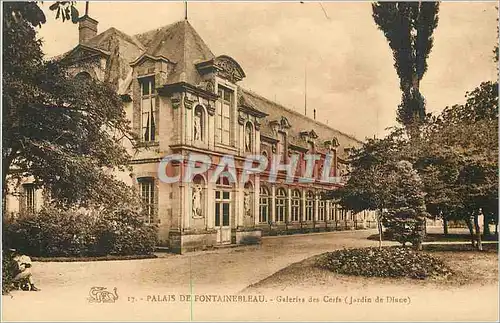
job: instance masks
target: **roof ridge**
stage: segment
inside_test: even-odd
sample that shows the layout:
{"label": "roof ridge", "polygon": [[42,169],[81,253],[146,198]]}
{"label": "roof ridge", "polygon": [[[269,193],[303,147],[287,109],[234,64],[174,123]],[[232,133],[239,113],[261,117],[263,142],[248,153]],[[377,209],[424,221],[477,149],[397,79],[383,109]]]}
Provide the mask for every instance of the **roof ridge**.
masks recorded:
{"label": "roof ridge", "polygon": [[[187,61],[187,51],[186,47],[187,37],[187,27],[186,29],[187,24],[190,24],[187,21],[187,19],[185,19],[182,24],[183,32],[182,36],[183,36],[182,42],[183,50],[183,54],[182,52],[183,57],[182,62],[183,60],[183,65],[181,75],[184,74],[184,78],[187,70],[187,66],[188,68]],[[181,81],[184,81],[182,78]]]}
{"label": "roof ridge", "polygon": [[342,135],[359,142],[362,143],[362,141],[352,135],[343,132],[337,129],[331,127],[317,120],[311,118],[298,112],[287,107],[281,104],[271,100],[251,90],[242,87],[242,90],[247,93],[255,96],[269,103],[279,107],[283,109],[288,112],[306,119],[315,123],[318,125],[323,126],[329,128],[329,129],[337,132]]}
{"label": "roof ridge", "polygon": [[77,45],[82,45],[97,49],[99,48],[99,44],[93,44],[92,42],[97,40],[99,39],[103,40],[103,37],[107,37],[111,34],[113,35],[117,35],[127,41],[136,46],[141,50],[145,50],[144,46],[138,39],[133,36],[131,36],[113,26],[112,26],[107,29],[101,32],[92,37]]}
{"label": "roof ridge", "polygon": [[[208,50],[212,56],[216,57],[215,56],[210,48],[203,38],[200,35],[197,31],[191,24],[189,21],[190,20],[185,20],[186,24],[185,24],[191,31],[194,36],[200,40],[201,40],[201,42]],[[201,50],[203,46],[200,43],[196,42],[197,47]]]}

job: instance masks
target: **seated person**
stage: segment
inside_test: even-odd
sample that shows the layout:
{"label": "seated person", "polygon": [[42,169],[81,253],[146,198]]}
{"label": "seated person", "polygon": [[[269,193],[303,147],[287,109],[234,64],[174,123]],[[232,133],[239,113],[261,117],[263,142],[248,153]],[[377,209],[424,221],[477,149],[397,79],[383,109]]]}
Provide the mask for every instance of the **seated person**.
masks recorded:
{"label": "seated person", "polygon": [[[20,254],[19,252],[14,249],[10,249],[13,262],[14,270],[14,277],[12,280],[15,286],[24,290],[39,291],[40,289],[35,286],[31,271],[32,264],[29,256]],[[26,290],[22,287],[26,285]]]}

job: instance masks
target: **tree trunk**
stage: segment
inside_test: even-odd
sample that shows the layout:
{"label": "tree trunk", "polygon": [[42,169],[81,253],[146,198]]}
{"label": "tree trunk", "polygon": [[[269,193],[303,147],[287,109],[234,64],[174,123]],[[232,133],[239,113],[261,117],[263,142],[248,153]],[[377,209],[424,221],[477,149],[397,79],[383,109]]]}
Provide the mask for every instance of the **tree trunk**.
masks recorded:
{"label": "tree trunk", "polygon": [[8,154],[3,158],[2,163],[2,201],[3,201],[2,206],[2,211],[3,217],[5,217],[6,211],[6,204],[5,204],[7,193],[8,193],[7,176],[9,173],[11,165],[14,160],[18,155],[17,150],[17,148],[12,148],[12,150],[10,154]]}
{"label": "tree trunk", "polygon": [[443,232],[446,237],[449,233],[448,226],[448,221],[447,219],[443,217]]}
{"label": "tree trunk", "polygon": [[475,235],[477,243],[477,248],[480,252],[481,251],[483,250],[482,245],[481,236],[481,232],[478,219],[478,215],[477,211],[475,212],[474,213],[474,221]]}
{"label": "tree trunk", "polygon": [[490,235],[491,233],[489,227],[489,216],[487,214],[483,213],[483,233],[485,237]]}
{"label": "tree trunk", "polygon": [[474,248],[475,244],[474,231],[470,218],[467,218],[466,221],[467,226],[469,230],[471,238],[471,243]]}
{"label": "tree trunk", "polygon": [[382,210],[380,210],[380,212],[378,216],[377,217],[377,225],[379,238],[379,242],[378,247],[380,251],[382,248],[382,242],[383,234],[382,230],[383,230],[381,221],[382,215]]}

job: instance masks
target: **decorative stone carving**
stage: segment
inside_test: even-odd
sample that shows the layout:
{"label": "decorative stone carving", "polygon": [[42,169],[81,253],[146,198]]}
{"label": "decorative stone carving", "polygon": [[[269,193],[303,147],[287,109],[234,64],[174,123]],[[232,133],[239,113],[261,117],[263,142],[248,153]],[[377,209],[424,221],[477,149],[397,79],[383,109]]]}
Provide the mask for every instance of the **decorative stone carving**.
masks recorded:
{"label": "decorative stone carving", "polygon": [[191,99],[187,96],[185,96],[184,101],[184,105],[186,109],[192,109],[194,102],[195,101]]}
{"label": "decorative stone carving", "polygon": [[280,125],[282,129],[287,129],[291,128],[291,125],[286,117],[282,116],[280,121]]}
{"label": "decorative stone carving", "polygon": [[301,138],[307,142],[311,140],[309,139],[317,139],[318,137],[318,136],[314,130],[309,130],[311,131],[305,130],[303,131],[301,131],[300,134]]}
{"label": "decorative stone carving", "polygon": [[215,93],[215,86],[214,81],[210,79],[210,80],[207,81],[206,85],[205,90],[212,93]]}
{"label": "decorative stone carving", "polygon": [[172,97],[171,100],[172,104],[172,108],[175,109],[179,108],[181,104],[181,99],[177,97]]}
{"label": "decorative stone carving", "polygon": [[208,114],[212,116],[215,115],[215,106],[212,104],[208,103],[206,106],[206,107]]}
{"label": "decorative stone carving", "polygon": [[326,147],[331,150],[332,150],[340,146],[338,139],[335,137],[334,136],[332,140],[328,140],[324,142],[325,147]]}
{"label": "decorative stone carving", "polygon": [[251,216],[251,208],[250,204],[251,200],[250,192],[246,191],[244,193],[244,214],[248,216]]}
{"label": "decorative stone carving", "polygon": [[238,116],[238,122],[240,125],[244,125],[247,119],[245,115],[246,114],[240,113]]}
{"label": "decorative stone carving", "polygon": [[239,65],[235,60],[227,56],[223,55],[218,57],[214,59],[214,66],[216,66],[219,71],[220,76],[229,80],[234,83],[240,80],[245,77],[245,74]]}
{"label": "decorative stone carving", "polygon": [[193,131],[193,136],[195,141],[200,141],[201,139],[202,133],[201,135],[202,130],[201,123],[201,117],[200,113],[196,113],[196,111],[194,116]]}
{"label": "decorative stone carving", "polygon": [[275,153],[276,153],[277,149],[276,145],[274,143],[272,146],[272,152]]}

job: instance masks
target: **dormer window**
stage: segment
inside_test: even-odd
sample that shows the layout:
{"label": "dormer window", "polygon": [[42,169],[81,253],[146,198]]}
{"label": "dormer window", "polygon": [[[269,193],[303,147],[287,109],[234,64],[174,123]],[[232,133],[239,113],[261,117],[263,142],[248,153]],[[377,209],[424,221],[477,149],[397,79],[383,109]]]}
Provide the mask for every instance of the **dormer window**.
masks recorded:
{"label": "dormer window", "polygon": [[142,141],[146,142],[155,141],[156,137],[156,104],[155,100],[156,98],[154,77],[149,77],[145,78],[141,78],[139,81],[140,83],[141,97],[141,137]]}
{"label": "dormer window", "polygon": [[310,141],[308,143],[308,153],[313,153],[314,151],[314,142]]}
{"label": "dormer window", "polygon": [[280,157],[286,155],[285,154],[285,149],[286,143],[285,145],[286,138],[286,134],[283,132],[279,131],[278,134],[278,141],[279,139],[277,146],[277,154],[280,158],[284,158],[284,157]]}
{"label": "dormer window", "polygon": [[234,100],[234,91],[228,88],[219,85],[218,90],[219,100],[217,101],[216,114],[216,125],[215,138],[216,142],[225,145],[229,146],[231,142],[231,113]]}

